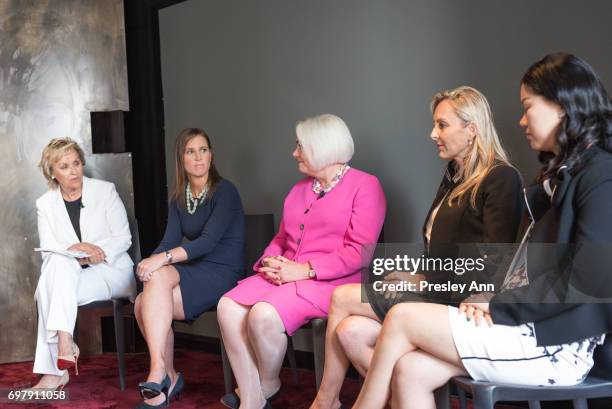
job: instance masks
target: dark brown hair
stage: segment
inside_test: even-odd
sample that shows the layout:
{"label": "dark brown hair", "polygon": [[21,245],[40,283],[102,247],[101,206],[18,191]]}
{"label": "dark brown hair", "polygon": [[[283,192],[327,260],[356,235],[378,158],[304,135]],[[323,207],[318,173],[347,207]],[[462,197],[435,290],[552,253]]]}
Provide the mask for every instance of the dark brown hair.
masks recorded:
{"label": "dark brown hair", "polygon": [[198,136],[203,136],[208,145],[211,155],[211,159],[207,183],[208,187],[208,192],[206,198],[209,199],[213,194],[218,183],[221,179],[215,165],[213,148],[209,137],[204,130],[197,128],[185,128],[180,132],[176,138],[175,149],[175,190],[172,197],[182,209],[186,207],[186,187],[188,182],[188,178],[184,168],[184,161],[183,159],[187,143],[192,139]]}

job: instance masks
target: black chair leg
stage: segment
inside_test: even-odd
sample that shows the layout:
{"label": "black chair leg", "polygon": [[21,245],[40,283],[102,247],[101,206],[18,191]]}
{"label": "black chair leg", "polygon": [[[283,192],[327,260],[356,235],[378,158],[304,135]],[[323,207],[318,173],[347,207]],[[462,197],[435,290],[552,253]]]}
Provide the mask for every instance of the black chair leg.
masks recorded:
{"label": "black chair leg", "polygon": [[227,353],[225,349],[222,337],[220,334],[219,339],[220,343],[223,372],[225,393],[228,394],[233,392],[233,374],[232,370]]}
{"label": "black chair leg", "polygon": [[586,399],[576,399],[574,400],[573,401],[573,408],[576,409],[588,409],[588,404]]}
{"label": "black chair leg", "polygon": [[491,390],[485,389],[475,388],[473,391],[472,401],[473,409],[494,409],[495,404],[495,400],[493,398]]}
{"label": "black chair leg", "polygon": [[467,399],[466,394],[464,390],[460,388],[457,388],[458,392],[459,401],[460,409],[467,409]]}
{"label": "black chair leg", "polygon": [[118,362],[120,390],[125,391],[125,338],[124,333],[123,312],[122,308],[124,304],[122,300],[113,299],[113,310],[114,324],[116,343],[116,347]]}
{"label": "black chair leg", "polygon": [[539,401],[528,401],[528,403],[529,409],[541,409],[541,406]]}
{"label": "black chair leg", "polygon": [[297,364],[296,360],[294,347],[292,337],[287,335],[287,355],[292,372],[293,382],[295,385],[299,385],[299,376],[297,368]]}
{"label": "black chair leg", "polygon": [[441,387],[434,391],[434,395],[437,409],[451,409],[450,394],[450,386],[448,382],[447,384]]}
{"label": "black chair leg", "polygon": [[315,319],[311,321],[312,327],[313,354],[314,358],[315,378],[317,391],[319,388],[322,380],[324,367],[325,355],[325,343],[326,321],[321,319]]}

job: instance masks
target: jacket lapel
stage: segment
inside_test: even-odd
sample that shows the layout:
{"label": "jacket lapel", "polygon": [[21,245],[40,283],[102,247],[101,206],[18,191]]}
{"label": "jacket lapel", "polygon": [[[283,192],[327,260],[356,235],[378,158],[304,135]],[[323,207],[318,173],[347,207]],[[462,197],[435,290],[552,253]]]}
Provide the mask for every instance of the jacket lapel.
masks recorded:
{"label": "jacket lapel", "polygon": [[90,223],[92,222],[91,217],[88,217],[93,210],[94,206],[94,197],[93,199],[94,192],[91,191],[91,187],[89,182],[89,178],[84,176],[83,179],[82,195],[81,200],[82,205],[80,213],[80,223],[81,237],[83,242],[90,242],[89,233],[91,229]]}
{"label": "jacket lapel", "polygon": [[55,191],[55,209],[54,213],[57,218],[58,233],[60,233],[63,237],[67,243],[71,244],[79,242],[79,240],[73,227],[69,216],[59,186]]}

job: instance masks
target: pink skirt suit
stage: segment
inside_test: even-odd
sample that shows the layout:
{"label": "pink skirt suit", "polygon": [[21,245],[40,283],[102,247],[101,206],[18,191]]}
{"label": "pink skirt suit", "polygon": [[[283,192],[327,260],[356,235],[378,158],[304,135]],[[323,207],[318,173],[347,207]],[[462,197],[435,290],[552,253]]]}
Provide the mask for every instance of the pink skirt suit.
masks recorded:
{"label": "pink skirt suit", "polygon": [[376,243],[385,218],[386,201],[382,186],[376,177],[353,168],[349,168],[337,185],[322,197],[314,193],[312,188],[314,179],[310,177],[300,180],[291,190],[285,199],[282,219],[278,232],[252,269],[257,272],[264,257],[280,255],[300,263],[310,262],[316,274],[316,278],[286,283],[279,286],[270,283],[258,273],[238,282],[237,286],[224,295],[240,304],[250,306],[262,301],[272,305],[281,317],[287,334],[291,335],[304,324],[315,318],[327,316],[333,290],[338,285],[360,282],[360,270],[369,263],[367,247]]}

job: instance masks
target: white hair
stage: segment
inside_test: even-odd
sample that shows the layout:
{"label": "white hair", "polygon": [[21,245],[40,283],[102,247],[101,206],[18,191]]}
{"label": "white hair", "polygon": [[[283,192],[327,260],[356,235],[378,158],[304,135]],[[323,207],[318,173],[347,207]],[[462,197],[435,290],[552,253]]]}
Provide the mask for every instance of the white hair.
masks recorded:
{"label": "white hair", "polygon": [[354,153],[354,143],[350,132],[345,122],[337,116],[330,114],[323,114],[311,118],[307,118],[297,123],[296,128],[296,134],[304,156],[307,160],[313,169],[317,171],[334,164],[343,164],[349,162]]}

